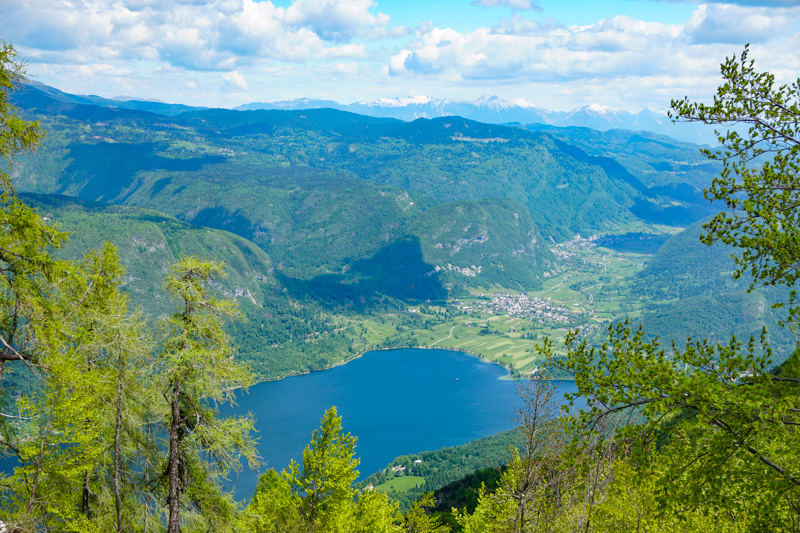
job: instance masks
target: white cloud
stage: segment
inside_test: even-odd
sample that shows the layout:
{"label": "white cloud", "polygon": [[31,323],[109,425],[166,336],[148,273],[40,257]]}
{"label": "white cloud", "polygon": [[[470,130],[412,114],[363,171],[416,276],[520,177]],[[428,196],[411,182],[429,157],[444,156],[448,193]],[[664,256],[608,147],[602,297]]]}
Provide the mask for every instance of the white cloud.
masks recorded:
{"label": "white cloud", "polygon": [[246,91],[248,88],[247,82],[244,76],[235,70],[223,74],[222,77],[227,87],[237,90]]}
{"label": "white cloud", "polygon": [[366,32],[362,33],[361,36],[368,40],[391,39],[400,38],[413,33],[414,29],[401,25],[400,26],[386,27],[387,26],[379,27],[375,27]]}
{"label": "white cloud", "polygon": [[85,76],[96,76],[119,77],[127,77],[133,74],[132,70],[116,68],[114,65],[108,64],[89,64],[87,65],[82,65],[78,66],[78,71]]}
{"label": "white cloud", "polygon": [[333,68],[333,75],[346,75],[351,76],[357,74],[359,70],[358,64],[354,62],[346,63],[337,63]]}
{"label": "white cloud", "polygon": [[434,28],[426,32],[419,32],[410,46],[394,55],[389,62],[389,73],[394,76],[407,75],[447,75],[463,79],[544,80],[559,81],[589,77],[609,78],[636,73],[640,74],[674,66],[681,47],[680,27],[640,21],[626,16],[619,16],[612,19],[606,19],[593,25],[565,27],[524,24],[520,19],[514,19],[492,30],[485,28],[463,33],[454,30]]}
{"label": "white cloud", "polygon": [[703,4],[696,8],[690,20],[684,25],[655,23],[619,16],[583,26],[567,26],[551,21],[535,21],[516,14],[507,19],[501,18],[495,27],[462,32],[446,28],[428,27],[419,29],[410,42],[386,61],[385,72],[395,83],[420,88],[437,83],[460,89],[473,86],[475,94],[496,91],[546,106],[548,101],[572,101],[561,109],[594,102],[630,109],[636,106],[668,107],[670,99],[687,95],[694,99],[710,98],[719,84],[719,65],[726,57],[741,52],[745,42],[752,41],[751,55],[763,69],[773,72],[781,83],[796,79],[800,70],[800,58],[796,54],[800,41],[800,8],[783,9]]}
{"label": "white cloud", "polygon": [[[29,71],[41,81],[72,92],[113,95],[123,93],[172,101],[184,96],[201,105],[219,105],[249,96],[262,100],[308,96],[345,101],[423,93],[469,100],[483,93],[496,93],[508,98],[523,97],[534,104],[568,108],[595,101],[610,105],[664,107],[675,95],[710,96],[719,82],[719,65],[726,56],[741,52],[744,42],[752,42],[751,54],[764,69],[774,72],[780,81],[796,79],[800,68],[800,11],[795,0],[738,0],[699,3],[685,24],[661,24],[620,16],[577,27],[532,15],[537,0],[474,0],[475,5],[517,11],[465,32],[423,21],[415,28],[390,25],[390,19],[373,0],[0,0],[0,20],[4,34],[30,62]],[[494,17],[495,11],[472,9],[472,13]]]}
{"label": "white cloud", "polygon": [[285,12],[285,20],[290,24],[297,26],[306,26],[324,39],[338,41],[346,41],[361,33],[364,28],[386,26],[389,21],[389,16],[383,13],[371,14],[370,9],[377,4],[371,0],[296,0]]}
{"label": "white cloud", "polygon": [[[516,13],[507,20],[502,18],[494,28],[463,32],[445,28],[427,27],[416,32],[413,40],[387,60],[387,73],[393,77],[422,77],[479,83],[501,80],[505,83],[564,82],[575,80],[606,80],[670,76],[708,76],[718,71],[718,66],[725,56],[737,51],[747,42],[758,43],[775,52],[786,65],[795,65],[793,48],[785,42],[797,36],[796,28],[800,18],[800,9],[771,9],[715,4],[699,5],[686,25],[647,22],[622,15],[585,26],[569,26],[529,20]],[[740,45],[733,51],[728,44]]]}
{"label": "white cloud", "polygon": [[686,34],[690,36],[693,42],[700,43],[719,43],[738,44],[764,42],[785,34],[800,17],[800,9],[770,9],[758,7],[747,7],[725,4],[708,4],[699,6],[685,26]]}
{"label": "white cloud", "polygon": [[711,3],[734,4],[746,6],[769,7],[793,7],[797,6],[797,0],[711,0]]}
{"label": "white cloud", "polygon": [[[45,60],[60,63],[86,63],[90,61],[137,60],[168,62],[172,66],[195,70],[229,70],[264,60],[302,62],[314,57],[324,57],[326,48],[340,49],[329,53],[331,57],[343,57],[343,46],[356,36],[374,37],[397,31],[388,28],[389,16],[382,13],[373,13],[375,4],[372,0],[297,0],[287,8],[278,7],[270,1],[240,0],[222,0],[210,3],[198,0],[26,0],[22,2],[0,2],[0,22],[4,22],[4,37],[13,41],[34,61]],[[399,34],[407,33],[407,29],[401,27]]]}
{"label": "white cloud", "polygon": [[501,16],[496,26],[492,29],[493,33],[502,33],[519,35],[528,34],[538,34],[549,31],[556,28],[564,28],[564,24],[549,23],[545,23],[528,19],[519,14],[514,14],[507,20]]}
{"label": "white cloud", "polygon": [[485,7],[505,7],[510,8],[516,11],[527,10],[534,10],[539,13],[543,9],[531,0],[473,0],[472,5],[477,5]]}
{"label": "white cloud", "polygon": [[168,64],[161,64],[152,73],[161,76],[185,76],[186,72],[184,69],[174,67]]}
{"label": "white cloud", "polygon": [[316,57],[321,58],[366,58],[369,54],[364,44],[351,44],[353,43],[345,45],[325,48],[319,51]]}

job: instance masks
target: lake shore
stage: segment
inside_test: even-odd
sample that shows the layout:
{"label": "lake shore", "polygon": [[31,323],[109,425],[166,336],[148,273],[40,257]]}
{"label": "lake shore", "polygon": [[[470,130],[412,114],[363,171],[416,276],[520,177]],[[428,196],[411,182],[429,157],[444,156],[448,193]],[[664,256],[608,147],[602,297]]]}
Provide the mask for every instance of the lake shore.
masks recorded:
{"label": "lake shore", "polygon": [[[489,359],[484,356],[459,347],[444,347],[417,345],[407,345],[405,346],[377,347],[363,349],[352,356],[321,368],[312,369],[302,372],[296,372],[273,378],[258,381],[257,383],[262,383],[278,381],[291,377],[306,375],[316,372],[320,372],[345,365],[360,358],[366,353],[374,351],[386,351],[408,349],[437,350],[453,351],[463,353],[476,358],[485,363],[499,366],[503,368],[507,371],[507,375],[501,377],[498,379],[515,381],[524,378],[524,375],[517,378],[512,377],[513,370],[510,366],[494,360]],[[553,377],[552,380],[574,381],[574,377]]]}

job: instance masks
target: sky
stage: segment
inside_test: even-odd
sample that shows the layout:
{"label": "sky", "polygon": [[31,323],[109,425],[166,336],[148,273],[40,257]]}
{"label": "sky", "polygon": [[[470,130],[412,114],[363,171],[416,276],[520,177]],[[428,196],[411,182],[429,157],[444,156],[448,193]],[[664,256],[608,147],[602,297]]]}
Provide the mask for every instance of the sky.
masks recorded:
{"label": "sky", "polygon": [[315,98],[348,103],[399,97],[429,97],[471,101],[489,93],[509,100],[520,99],[551,110],[568,110],[592,103],[632,111],[667,108],[674,97],[708,102],[720,83],[719,66],[727,57],[741,53],[748,42],[757,69],[773,72],[781,83],[793,82],[800,74],[800,0],[730,0],[705,3],[676,0],[197,0],[0,0],[0,39],[10,42],[27,62],[28,77],[72,94],[93,94],[109,98],[122,96],[215,107],[232,107],[243,103]]}

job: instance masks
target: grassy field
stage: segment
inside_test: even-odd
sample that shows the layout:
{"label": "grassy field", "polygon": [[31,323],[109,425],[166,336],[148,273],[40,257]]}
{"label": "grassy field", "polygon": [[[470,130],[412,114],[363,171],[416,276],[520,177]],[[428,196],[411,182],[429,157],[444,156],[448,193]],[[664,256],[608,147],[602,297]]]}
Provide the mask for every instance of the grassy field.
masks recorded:
{"label": "grassy field", "polygon": [[402,476],[400,477],[396,477],[374,488],[378,491],[383,492],[393,491],[396,492],[404,492],[410,489],[421,485],[425,482],[425,478],[420,476]]}
{"label": "grassy field", "polygon": [[[546,280],[541,290],[522,293],[494,288],[483,292],[476,290],[467,297],[449,302],[447,307],[423,305],[389,314],[370,317],[353,326],[365,340],[363,349],[378,347],[383,344],[410,345],[463,350],[501,364],[518,373],[533,372],[544,365],[536,349],[545,336],[551,338],[557,347],[562,344],[568,331],[579,328],[584,337],[599,340],[612,320],[640,315],[641,303],[628,298],[627,279],[639,271],[650,256],[630,253],[621,253],[591,245],[585,241],[574,241],[563,247],[568,268],[558,276]],[[534,300],[543,314],[539,317],[529,312],[515,313],[510,305]],[[492,303],[504,298],[512,304],[505,305]],[[562,319],[547,318],[548,313]]]}

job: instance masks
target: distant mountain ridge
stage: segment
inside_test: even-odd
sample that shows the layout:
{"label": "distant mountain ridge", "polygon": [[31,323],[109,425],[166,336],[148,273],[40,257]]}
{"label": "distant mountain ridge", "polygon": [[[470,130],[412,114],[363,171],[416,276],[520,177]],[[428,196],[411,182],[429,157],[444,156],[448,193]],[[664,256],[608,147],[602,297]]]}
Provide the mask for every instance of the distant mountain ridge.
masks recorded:
{"label": "distant mountain ridge", "polygon": [[703,227],[711,219],[704,219],[669,238],[644,268],[631,279],[630,292],[646,304],[642,314],[634,319],[634,325],[642,324],[649,336],[657,337],[668,346],[674,339],[681,346],[688,337],[710,339],[716,342],[724,341],[734,335],[744,342],[752,335],[758,338],[763,327],[767,328],[770,342],[775,352],[775,362],[780,363],[795,349],[796,341],[792,333],[779,325],[779,321],[786,320],[786,310],[772,308],[773,304],[788,301],[789,296],[787,287],[771,287],[758,284],[751,292],[747,290],[753,278],[746,274],[735,280],[732,275],[737,266],[732,256],[741,253],[735,248],[717,241],[712,247],[700,242],[700,235],[706,232]]}
{"label": "distant mountain ridge", "polygon": [[[89,200],[158,210],[186,222],[229,231],[253,242],[269,255],[291,294],[354,307],[366,305],[383,295],[401,300],[434,301],[477,287],[535,288],[560,269],[545,242],[569,239],[576,233],[618,232],[645,224],[687,225],[713,213],[700,194],[713,172],[695,146],[646,132],[489,124],[454,116],[406,121],[333,109],[239,111],[222,109],[193,109],[170,117],[147,110],[89,103],[92,97],[73,97],[51,88],[30,85],[11,96],[25,118],[40,120],[48,134],[38,152],[18,158],[13,177],[20,191],[74,196]],[[500,110],[503,102],[486,98]]]}
{"label": "distant mountain ridge", "polygon": [[94,95],[74,95],[46,85],[39,82],[29,80],[24,84],[63,104],[90,105],[113,108],[143,111],[170,116],[174,116],[192,110],[201,110],[209,108],[191,106],[180,104],[171,104],[152,99],[141,100],[128,96],[119,96],[109,99]]}
{"label": "distant mountain ridge", "polygon": [[410,121],[420,118],[436,118],[448,116],[458,116],[479,122],[493,124],[540,124],[561,127],[584,127],[602,131],[621,129],[636,131],[647,131],[698,144],[717,144],[712,128],[697,124],[674,124],[664,111],[645,108],[637,114],[593,103],[568,111],[553,111],[539,107],[522,98],[509,100],[493,95],[483,95],[473,102],[444,99],[438,99],[426,96],[399,98],[382,98],[372,102],[360,102],[345,104],[329,100],[302,98],[268,103],[264,102],[254,102],[235,107],[234,110],[295,110],[329,108],[375,117],[392,118]]}

